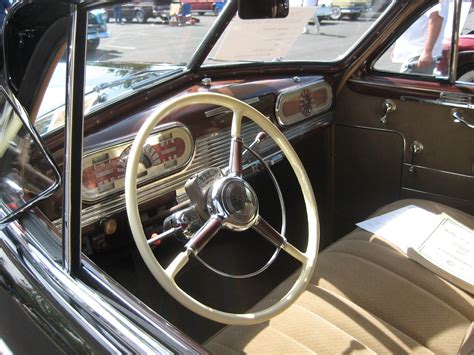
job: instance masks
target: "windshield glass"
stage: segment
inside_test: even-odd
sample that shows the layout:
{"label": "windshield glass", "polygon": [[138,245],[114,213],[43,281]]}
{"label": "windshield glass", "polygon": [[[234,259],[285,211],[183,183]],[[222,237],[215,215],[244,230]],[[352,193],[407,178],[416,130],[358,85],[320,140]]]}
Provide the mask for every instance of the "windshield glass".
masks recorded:
{"label": "windshield glass", "polygon": [[258,61],[270,62],[281,61],[334,61],[343,58],[350,48],[354,46],[382,15],[392,2],[391,0],[361,1],[355,2],[351,1],[301,0],[289,0],[289,14],[286,18],[243,20],[235,16],[217,44],[206,59],[205,64],[213,64],[231,62],[243,63]]}
{"label": "windshield glass", "polygon": [[[164,79],[183,72],[200,44],[226,5],[230,0],[177,2],[164,0],[138,1],[91,10],[88,15],[87,54],[84,107],[85,114],[125,97],[138,90],[158,83]],[[243,20],[235,16],[205,60],[204,65],[213,65],[225,63],[236,63],[284,61],[334,61],[344,57],[347,52],[377,20],[385,9],[391,4],[390,0],[370,0],[356,2],[318,0],[290,0],[290,10],[287,18],[250,20]],[[39,111],[35,126],[40,134],[45,134],[63,126],[65,114],[64,110],[66,77],[66,59],[64,55],[56,66]]]}
{"label": "windshield glass", "polygon": [[[119,5],[114,5],[89,11],[88,16],[87,47],[85,81],[84,114],[88,113],[129,95],[138,90],[155,84],[166,78],[183,72],[200,44],[224,7],[224,0],[220,1],[184,4],[165,0],[136,1]],[[64,125],[64,108],[66,88],[66,57],[65,53],[57,64],[41,104],[35,126],[40,134],[48,133]]]}

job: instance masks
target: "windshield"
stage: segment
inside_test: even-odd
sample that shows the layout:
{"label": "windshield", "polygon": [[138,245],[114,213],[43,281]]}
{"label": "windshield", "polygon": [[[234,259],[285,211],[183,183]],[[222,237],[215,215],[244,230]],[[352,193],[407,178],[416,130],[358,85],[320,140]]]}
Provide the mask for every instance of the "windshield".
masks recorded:
{"label": "windshield", "polygon": [[[108,105],[139,90],[156,84],[167,78],[184,72],[198,47],[219,17],[229,0],[198,2],[183,3],[171,1],[147,2],[134,2],[89,11],[88,22],[84,109],[85,114]],[[334,61],[344,57],[347,52],[377,20],[390,4],[390,0],[363,1],[356,3],[319,0],[317,6],[312,1],[290,0],[290,10],[287,18],[250,20],[243,20],[235,16],[205,60],[204,65],[221,65],[227,63],[298,61]],[[64,55],[57,65],[41,105],[35,125],[40,134],[45,134],[63,126],[65,114],[64,110],[66,77],[66,60]]]}
{"label": "windshield", "polygon": [[242,20],[239,16],[235,16],[214,48],[207,57],[205,64],[210,65],[221,63],[275,62],[288,61],[335,61],[344,58],[346,54],[376,22],[393,1],[386,0],[350,2],[340,1],[329,1],[289,0],[289,15],[284,18],[248,20]]}
{"label": "windshield", "polygon": [[[85,74],[84,103],[84,114],[106,106],[141,89],[157,83],[171,76],[182,73],[186,68],[198,46],[203,40],[224,6],[224,0],[212,3],[206,1],[204,8],[198,11],[183,5],[169,1],[158,1],[132,2],[121,5],[115,5],[89,11],[88,16],[87,49]],[[45,134],[63,126],[65,114],[64,110],[66,86],[66,54],[64,53],[54,71],[41,104],[35,126],[40,134]]]}

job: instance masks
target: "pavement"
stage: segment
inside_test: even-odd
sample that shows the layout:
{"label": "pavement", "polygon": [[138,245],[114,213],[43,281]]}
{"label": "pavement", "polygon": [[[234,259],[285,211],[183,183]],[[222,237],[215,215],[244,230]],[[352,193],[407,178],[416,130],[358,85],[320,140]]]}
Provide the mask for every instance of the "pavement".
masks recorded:
{"label": "pavement", "polygon": [[[108,24],[110,38],[102,39],[98,49],[94,52],[89,53],[88,59],[92,61],[139,62],[158,63],[163,62],[176,64],[181,63],[187,63],[215,20],[216,16],[207,15],[203,16],[195,16],[201,21],[195,25],[175,26],[163,24],[158,20],[148,20],[146,24],[128,23],[119,26],[112,22]],[[334,60],[352,46],[370,26],[374,20],[369,17],[361,17],[358,21],[351,21],[344,20],[336,21],[322,21],[319,34],[306,34],[299,36],[285,59]]]}

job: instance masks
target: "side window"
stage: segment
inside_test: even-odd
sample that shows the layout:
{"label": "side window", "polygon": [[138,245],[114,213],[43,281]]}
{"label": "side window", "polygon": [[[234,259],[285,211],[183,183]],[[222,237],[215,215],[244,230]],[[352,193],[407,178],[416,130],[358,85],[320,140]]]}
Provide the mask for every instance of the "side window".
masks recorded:
{"label": "side window", "polygon": [[[419,75],[441,77],[446,77],[448,76],[453,24],[454,4],[453,0],[440,0],[438,4],[434,5],[422,14],[395,42],[379,59],[374,66],[375,69],[380,71],[402,73],[409,75]],[[470,14],[471,0],[464,0],[462,4],[461,27],[466,31],[465,26],[470,27],[472,22],[471,18],[474,14]]]}

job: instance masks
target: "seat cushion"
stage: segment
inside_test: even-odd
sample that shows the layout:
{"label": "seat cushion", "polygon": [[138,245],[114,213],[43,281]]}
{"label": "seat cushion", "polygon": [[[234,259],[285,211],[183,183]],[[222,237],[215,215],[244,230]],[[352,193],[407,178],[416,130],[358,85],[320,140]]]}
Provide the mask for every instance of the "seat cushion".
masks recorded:
{"label": "seat cushion", "polygon": [[[308,288],[292,307],[269,322],[252,326],[229,326],[206,343],[206,348],[213,353],[320,353],[334,354],[341,353],[457,353],[469,328],[474,320],[474,308],[473,297],[409,259],[384,242],[382,238],[361,229],[357,229],[320,254],[316,271]],[[445,212],[473,229],[474,217],[434,202],[418,200],[402,200],[377,210],[376,215],[410,205],[416,205],[436,213]],[[254,309],[261,309],[279,299],[291,286],[295,276],[289,278],[262,300]]]}

